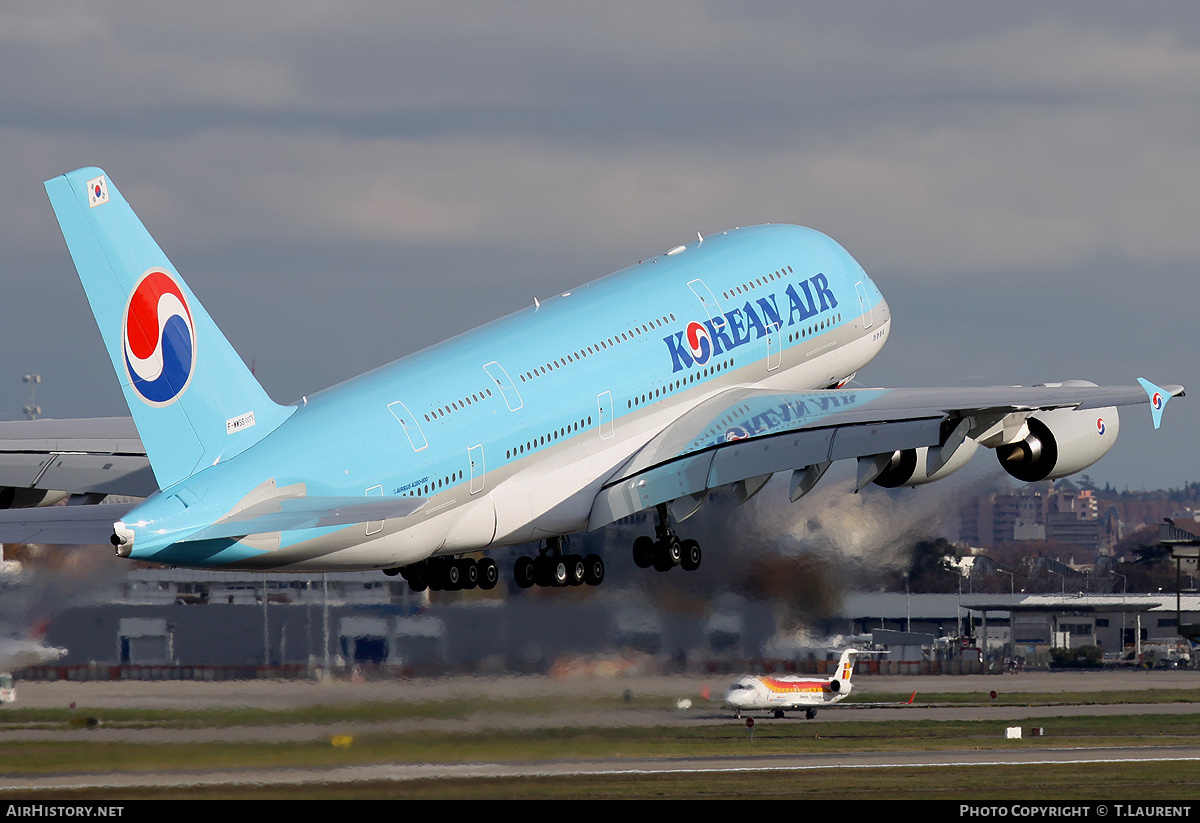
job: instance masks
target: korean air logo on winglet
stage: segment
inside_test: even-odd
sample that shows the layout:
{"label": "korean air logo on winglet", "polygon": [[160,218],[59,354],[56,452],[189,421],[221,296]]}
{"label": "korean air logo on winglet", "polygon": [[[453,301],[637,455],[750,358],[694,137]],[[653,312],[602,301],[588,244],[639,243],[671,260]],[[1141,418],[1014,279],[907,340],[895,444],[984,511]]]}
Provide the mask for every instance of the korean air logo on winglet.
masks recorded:
{"label": "korean air logo on winglet", "polygon": [[89,204],[89,209],[108,202],[109,198],[106,179],[103,175],[88,181],[86,185],[88,194]]}
{"label": "korean air logo on winglet", "polygon": [[1098,417],[1096,423],[1097,431],[1099,435],[1103,436],[1106,431],[1106,427],[1104,419],[1102,417]]}
{"label": "korean air logo on winglet", "polygon": [[194,373],[196,360],[196,339],[193,319],[186,297],[172,276],[161,270],[152,269],[144,275],[128,299],[122,329],[122,336],[125,366],[134,391],[147,405],[160,407],[170,405],[183,393]]}
{"label": "korean air logo on winglet", "polygon": [[1152,418],[1153,425],[1156,430],[1160,427],[1163,412],[1168,401],[1172,395],[1163,389],[1147,380],[1139,377],[1137,381],[1146,393],[1151,406]]}

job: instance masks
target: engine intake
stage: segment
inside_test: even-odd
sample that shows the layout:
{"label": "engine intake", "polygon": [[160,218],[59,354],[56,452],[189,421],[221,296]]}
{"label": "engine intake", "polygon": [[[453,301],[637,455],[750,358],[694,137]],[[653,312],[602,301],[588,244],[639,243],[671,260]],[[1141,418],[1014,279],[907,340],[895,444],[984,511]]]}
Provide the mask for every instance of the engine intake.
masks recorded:
{"label": "engine intake", "polygon": [[1082,411],[1067,409],[1036,413],[1027,419],[1028,435],[1020,441],[996,447],[997,457],[1005,471],[1018,480],[1029,482],[1065,477],[1090,466],[1107,453],[1115,444],[1119,428],[1119,418],[1115,406],[1103,409]]}
{"label": "engine intake", "polygon": [[[885,488],[894,488],[927,484],[951,474],[966,465],[974,455],[978,447],[978,442],[965,437],[959,443],[948,442],[960,421],[948,420],[942,426],[942,441],[947,444],[942,448],[948,450],[948,456],[942,454],[942,449],[932,449],[925,447],[895,451],[888,466],[874,479],[874,483]],[[935,461],[944,455],[946,459],[940,465]]]}

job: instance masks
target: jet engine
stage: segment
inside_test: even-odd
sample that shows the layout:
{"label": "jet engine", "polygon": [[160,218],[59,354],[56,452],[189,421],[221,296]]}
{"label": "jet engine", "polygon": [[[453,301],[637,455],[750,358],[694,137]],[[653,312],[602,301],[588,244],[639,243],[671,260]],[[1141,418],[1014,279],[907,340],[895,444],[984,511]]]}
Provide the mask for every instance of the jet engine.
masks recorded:
{"label": "jet engine", "polygon": [[967,439],[942,466],[930,471],[929,451],[927,447],[897,451],[893,455],[892,460],[873,482],[885,488],[894,488],[927,484],[943,478],[966,465],[979,447],[977,442]]}
{"label": "jet engine", "polygon": [[895,451],[890,461],[873,482],[885,488],[923,485],[945,477],[966,465],[974,455],[978,447],[978,442],[966,436],[970,425],[965,421],[947,419],[942,426],[941,439],[944,445],[940,447],[924,447]]}
{"label": "jet engine", "polygon": [[852,683],[848,680],[843,681],[836,679],[830,681],[828,686],[830,691],[836,694],[846,693],[847,695],[852,689]]}
{"label": "jet engine", "polygon": [[1026,482],[1061,478],[1079,471],[1093,464],[1108,452],[1115,443],[1119,429],[1119,418],[1115,407],[1087,410],[1062,409],[1032,414],[1027,420],[1028,435],[1021,440],[997,447],[996,452],[1002,467],[1013,477]]}

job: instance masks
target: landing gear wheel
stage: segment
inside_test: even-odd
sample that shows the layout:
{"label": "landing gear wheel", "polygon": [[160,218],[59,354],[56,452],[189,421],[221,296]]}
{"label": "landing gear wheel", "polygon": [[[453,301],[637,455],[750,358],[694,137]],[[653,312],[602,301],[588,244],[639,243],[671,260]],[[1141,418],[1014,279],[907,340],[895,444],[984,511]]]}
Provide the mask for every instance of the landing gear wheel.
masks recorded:
{"label": "landing gear wheel", "polygon": [[590,586],[598,586],[603,582],[605,574],[605,567],[602,559],[599,555],[591,554],[584,558],[584,564],[585,568],[584,577],[584,582]]}
{"label": "landing gear wheel", "polygon": [[683,558],[683,550],[681,541],[673,535],[663,542],[661,549],[665,559],[669,560],[672,566],[679,565]]}
{"label": "landing gear wheel", "polygon": [[413,592],[418,593],[426,591],[429,587],[429,568],[427,562],[420,562],[402,568],[401,573]]}
{"label": "landing gear wheel", "polygon": [[474,560],[468,559],[461,559],[453,562],[459,571],[460,587],[467,590],[474,589],[478,584],[478,568]]}
{"label": "landing gear wheel", "polygon": [[462,588],[463,578],[461,567],[453,559],[442,563],[443,584],[443,588],[448,591],[455,591]]}
{"label": "landing gear wheel", "polygon": [[427,584],[429,589],[433,591],[441,591],[447,589],[446,578],[446,559],[441,557],[427,559],[425,563],[423,575]]}
{"label": "landing gear wheel", "polygon": [[550,573],[550,580],[549,585],[557,587],[562,587],[569,584],[569,577],[568,564],[562,557],[557,558],[551,558],[549,563]]}
{"label": "landing gear wheel", "polygon": [[566,565],[567,573],[567,577],[566,584],[572,586],[578,586],[583,584],[586,571],[586,567],[583,557],[576,555],[569,555],[563,558]]}
{"label": "landing gear wheel", "polygon": [[697,541],[689,539],[682,542],[682,558],[680,564],[685,571],[694,571],[698,569],[701,563],[702,553],[699,545]]}
{"label": "landing gear wheel", "polygon": [[780,709],[774,709],[774,717],[777,719],[782,719],[785,717],[784,710]]}
{"label": "landing gear wheel", "polygon": [[683,555],[681,542],[673,535],[659,542],[654,555],[654,568],[660,572],[667,572],[680,563]]}
{"label": "landing gear wheel", "polygon": [[632,549],[634,562],[640,568],[648,568],[652,566],[654,561],[655,548],[655,544],[652,538],[643,535],[634,540]]}
{"label": "landing gear wheel", "polygon": [[567,585],[568,574],[567,565],[562,557],[546,556],[540,556],[534,560],[536,584],[543,587],[557,587]]}
{"label": "landing gear wheel", "polygon": [[482,558],[475,563],[479,589],[487,590],[491,590],[497,585],[499,578],[499,569],[495,561],[490,558]]}
{"label": "landing gear wheel", "polygon": [[809,720],[815,719],[818,710],[810,708],[806,710],[805,717]]}
{"label": "landing gear wheel", "polygon": [[530,588],[535,585],[536,579],[536,568],[534,558],[527,556],[519,556],[515,562],[514,567],[514,578],[517,585],[521,588]]}

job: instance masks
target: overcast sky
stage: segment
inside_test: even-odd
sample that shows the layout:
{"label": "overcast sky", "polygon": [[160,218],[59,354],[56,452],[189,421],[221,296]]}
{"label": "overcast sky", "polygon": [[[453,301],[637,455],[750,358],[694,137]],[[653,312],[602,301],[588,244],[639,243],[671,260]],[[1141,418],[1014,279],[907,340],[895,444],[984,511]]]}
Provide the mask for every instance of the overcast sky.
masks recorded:
{"label": "overcast sky", "polygon": [[[1073,378],[1124,385],[1139,376],[1200,387],[1194,358],[1200,239],[1200,11],[1193,3],[843,3],[281,2],[41,2],[0,5],[0,347],[0,419],[21,417],[26,369],[43,375],[37,398],[47,417],[125,415],[124,404],[41,184],[48,177],[88,164],[104,167],[272,396],[284,403],[703,234],[760,221],[811,225],[840,241],[874,277],[895,312],[890,346],[859,377],[867,385],[1025,384]],[[1118,447],[1088,473],[1099,483],[1154,489],[1196,480],[1198,397],[1172,402],[1162,431],[1152,432],[1146,407],[1125,412]]]}

